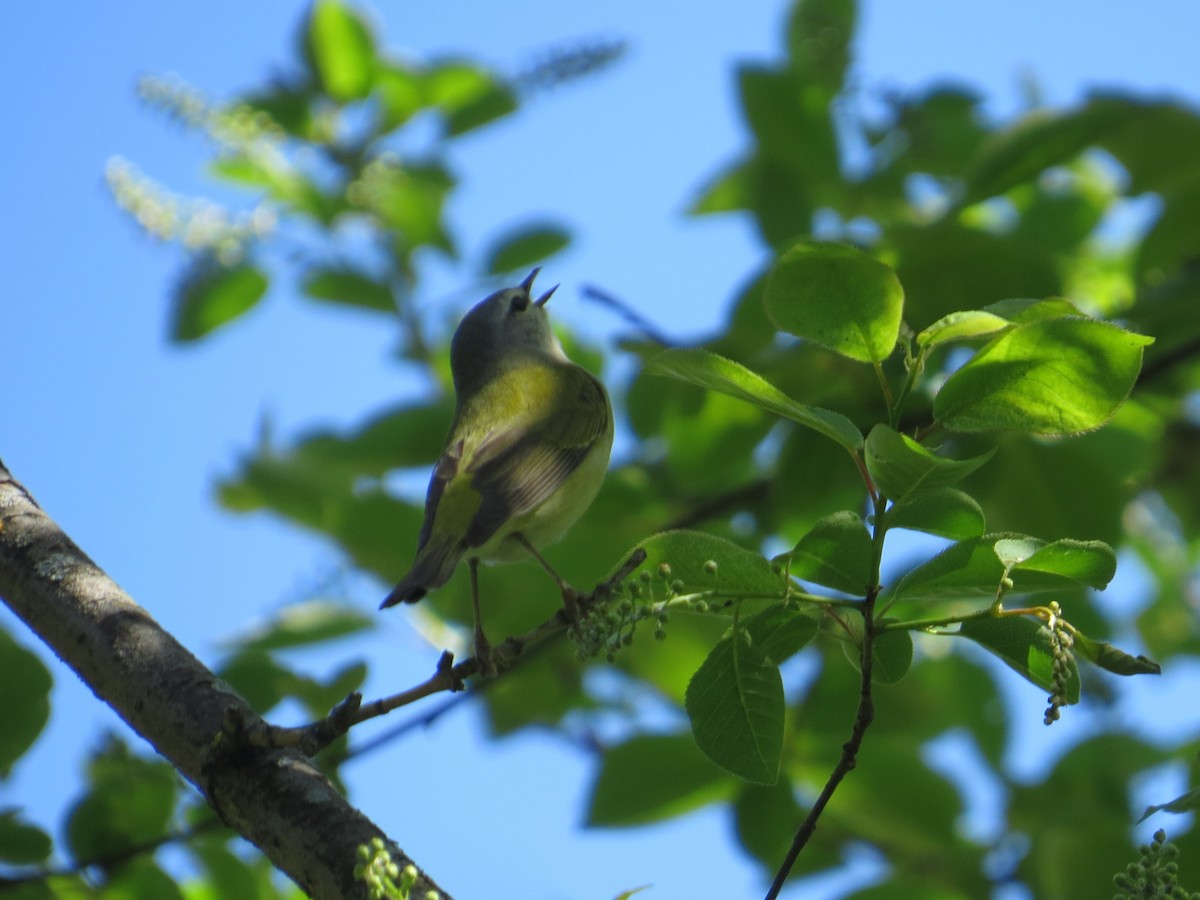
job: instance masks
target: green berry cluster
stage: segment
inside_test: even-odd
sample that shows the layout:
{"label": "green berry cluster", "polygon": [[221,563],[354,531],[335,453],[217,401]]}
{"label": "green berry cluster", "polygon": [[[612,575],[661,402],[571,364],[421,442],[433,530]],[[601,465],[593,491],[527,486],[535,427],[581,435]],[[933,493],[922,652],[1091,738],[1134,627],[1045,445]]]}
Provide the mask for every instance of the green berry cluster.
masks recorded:
{"label": "green berry cluster", "polygon": [[[412,892],[418,878],[418,869],[410,864],[401,869],[392,859],[384,841],[375,837],[369,844],[360,845],[357,849],[358,862],[354,870],[355,879],[366,884],[371,900],[416,900]],[[439,900],[438,891],[428,891],[420,900]]]}
{"label": "green berry cluster", "polygon": [[1061,609],[1055,601],[1050,604],[1052,614],[1047,625],[1049,633],[1052,657],[1052,691],[1047,700],[1049,704],[1044,715],[1044,724],[1049,726],[1061,717],[1060,709],[1068,703],[1067,694],[1067,686],[1073,670],[1073,653],[1074,637],[1069,627],[1061,617]]}
{"label": "green berry cluster", "polygon": [[[632,644],[638,625],[651,619],[654,623],[654,638],[665,641],[672,602],[683,595],[686,587],[684,581],[674,576],[671,565],[663,561],[654,572],[643,570],[637,579],[628,581],[615,592],[613,599],[594,608],[581,619],[575,632],[577,644],[576,656],[581,661],[603,654],[608,662],[613,662],[618,651]],[[687,598],[686,609],[704,614],[711,606],[703,597]],[[715,579],[718,571],[718,563],[710,560],[704,564],[704,572]]]}
{"label": "green berry cluster", "polygon": [[1140,846],[1140,860],[1129,864],[1124,871],[1115,875],[1113,881],[1118,890],[1113,900],[1139,900],[1143,898],[1161,898],[1165,900],[1200,900],[1200,893],[1187,891],[1178,884],[1178,848],[1167,840],[1164,830],[1160,829],[1154,833],[1152,844]]}

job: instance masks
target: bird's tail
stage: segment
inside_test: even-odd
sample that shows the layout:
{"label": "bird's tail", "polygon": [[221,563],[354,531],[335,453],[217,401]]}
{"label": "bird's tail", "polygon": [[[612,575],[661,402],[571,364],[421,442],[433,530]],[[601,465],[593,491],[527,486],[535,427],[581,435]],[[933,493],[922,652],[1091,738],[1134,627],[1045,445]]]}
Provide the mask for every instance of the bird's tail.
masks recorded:
{"label": "bird's tail", "polygon": [[447,583],[462,556],[465,548],[461,540],[430,541],[421,547],[411,569],[393,589],[381,604],[380,609],[402,603],[415,603],[424,597],[429,591]]}

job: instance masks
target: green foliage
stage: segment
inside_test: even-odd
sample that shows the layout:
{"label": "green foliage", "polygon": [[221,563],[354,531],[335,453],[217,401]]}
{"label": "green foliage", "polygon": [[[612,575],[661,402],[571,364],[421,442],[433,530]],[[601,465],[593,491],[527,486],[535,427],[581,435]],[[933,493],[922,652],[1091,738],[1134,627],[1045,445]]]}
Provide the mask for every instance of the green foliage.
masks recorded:
{"label": "green foliage", "polygon": [[[857,5],[851,0],[798,0],[786,28],[783,59],[735,72],[749,149],[714,175],[692,204],[694,214],[740,211],[751,219],[773,261],[734,291],[724,331],[699,347],[636,350],[644,365],[613,393],[632,440],[588,514],[555,551],[554,565],[576,584],[592,582],[639,546],[648,559],[605,608],[580,625],[579,655],[552,646],[478,693],[496,735],[614,715],[583,671],[612,659],[631,687],[678,711],[691,733],[646,732],[634,715],[622,741],[602,747],[588,808],[590,826],[623,827],[664,821],[710,804],[727,804],[741,846],[773,872],[845,746],[862,693],[871,690],[874,720],[798,866],[802,877],[837,866],[846,847],[867,842],[888,859],[888,879],[860,896],[985,896],[1003,882],[1042,896],[1104,896],[1114,858],[1129,858],[1128,783],[1188,748],[1157,749],[1112,730],[1043,762],[1042,782],[1019,782],[1007,768],[1012,716],[1036,715],[1019,701],[1005,713],[995,679],[1021,679],[1048,694],[1047,725],[1068,705],[1112,691],[1109,675],[1157,674],[1159,663],[1119,648],[1134,632],[1165,664],[1197,648],[1185,597],[1198,556],[1200,468],[1192,394],[1200,380],[1200,283],[1197,279],[1200,116],[1182,105],[1111,94],[997,123],[982,116],[983,97],[951,83],[883,97],[884,114],[869,114],[849,82]],[[412,62],[391,56],[367,20],[346,2],[314,3],[302,29],[300,74],[216,109],[166,89],[155,100],[218,140],[213,175],[256,196],[252,222],[265,211],[318,233],[322,253],[293,274],[305,297],[387,314],[406,359],[446,386],[445,344],[417,318],[418,251],[455,259],[461,242],[446,217],[459,185],[448,152],[457,137],[509,115],[519,102],[512,81],[465,59]],[[221,501],[233,511],[263,510],[329,538],[352,563],[390,582],[402,572],[422,519],[418,505],[388,493],[385,476],[434,462],[452,411],[444,390],[345,428],[261,442],[220,486]],[[121,168],[109,178],[122,204],[196,251],[175,301],[174,338],[197,341],[246,314],[280,278],[269,230],[237,221],[199,239],[154,189]],[[229,646],[219,673],[261,711],[293,698],[315,717],[363,683],[366,665],[349,661],[321,679],[298,672],[288,653],[362,632],[370,620],[344,607],[314,602],[279,613]],[[79,863],[161,835],[179,815],[180,787],[163,766],[111,746],[100,751],[67,828],[70,857]],[[961,833],[958,784],[928,763],[927,743],[953,731],[979,752],[978,773],[1002,793],[997,846],[1028,837],[1030,851],[999,872],[992,847]],[[28,749],[46,720],[48,676],[24,651],[0,638],[0,695],[10,724],[0,736],[0,776]],[[565,249],[572,235],[551,222],[518,219],[470,252],[485,277],[523,269]],[[262,865],[233,854],[223,833],[189,843],[207,879],[187,896],[276,896]],[[489,571],[489,589],[530,599],[488,609],[489,633],[520,632],[557,608],[540,571]],[[1118,557],[1139,559],[1154,587],[1138,619],[1098,609],[1091,595],[1112,583]],[[17,865],[41,865],[51,852],[46,834],[10,809],[0,813],[0,858]],[[1114,249],[1098,229],[1124,200],[1153,191],[1164,210],[1147,232]],[[134,896],[179,894],[151,858],[113,869],[112,880]],[[469,622],[469,599],[460,577],[425,601],[435,616]],[[389,139],[434,133],[423,151],[396,156]],[[1196,788],[1145,813],[1195,811]],[[400,878],[367,847],[363,877]],[[372,236],[368,255],[344,245],[344,224]],[[642,621],[663,641],[633,640]],[[905,530],[942,540],[905,542]]]}
{"label": "green foliage", "polygon": [[33,744],[49,719],[51,676],[36,655],[20,646],[5,631],[0,631],[0,706],[5,712],[5,727],[0,730],[0,779],[10,775],[13,766]]}

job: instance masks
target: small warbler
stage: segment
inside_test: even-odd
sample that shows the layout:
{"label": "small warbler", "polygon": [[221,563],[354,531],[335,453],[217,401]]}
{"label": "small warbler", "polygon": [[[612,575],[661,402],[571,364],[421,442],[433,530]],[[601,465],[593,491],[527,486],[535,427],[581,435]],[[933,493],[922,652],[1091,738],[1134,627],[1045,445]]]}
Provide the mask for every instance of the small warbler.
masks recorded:
{"label": "small warbler", "polygon": [[545,307],[555,288],[533,301],[531,291],[538,268],[517,286],[496,292],[473,307],[462,320],[451,342],[451,367],[456,396],[456,410],[445,445],[430,480],[414,564],[380,606],[415,602],[448,580],[463,557],[469,564],[475,625],[475,654],[483,672],[494,672],[491,649],[483,630],[479,609],[478,566],[480,561],[512,561],[531,556],[556,580],[569,615],[575,616],[577,595],[543,558],[538,549],[560,539],[593,501],[605,476],[614,432],[613,413],[605,388],[593,375],[567,358],[549,323]]}

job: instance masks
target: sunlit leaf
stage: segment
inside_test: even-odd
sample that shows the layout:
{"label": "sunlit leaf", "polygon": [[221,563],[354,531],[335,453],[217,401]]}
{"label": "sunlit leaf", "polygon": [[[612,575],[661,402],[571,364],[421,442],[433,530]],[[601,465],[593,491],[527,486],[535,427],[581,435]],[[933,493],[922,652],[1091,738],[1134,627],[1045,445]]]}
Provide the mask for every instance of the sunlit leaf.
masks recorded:
{"label": "sunlit leaf", "polygon": [[362,99],[372,90],[376,62],[374,41],[368,26],[355,10],[338,0],[316,0],[312,8],[308,31],[308,47],[314,69],[326,93],[334,99],[343,102]]}
{"label": "sunlit leaf", "polygon": [[880,492],[895,502],[950,486],[960,481],[985,463],[992,455],[992,451],[970,459],[956,460],[936,454],[916,441],[881,423],[872,428],[864,445],[864,458],[867,468]]}
{"label": "sunlit leaf", "polygon": [[768,315],[780,330],[814,342],[858,361],[877,362],[887,358],[893,351],[898,336],[904,301],[904,290],[891,268],[852,246],[836,244],[800,244],[784,254],[773,268],[766,287],[765,302]]}
{"label": "sunlit leaf", "polygon": [[918,345],[931,348],[947,342],[959,340],[967,340],[991,334],[1008,326],[1009,322],[1000,316],[983,310],[972,310],[952,313],[939,319],[916,335]]}
{"label": "sunlit leaf", "polygon": [[862,446],[861,434],[853,423],[841,414],[795,402],[760,376],[737,363],[704,350],[696,349],[669,349],[654,357],[647,363],[645,371],[652,374],[665,375],[738,398],[815,430],[853,451]]}

